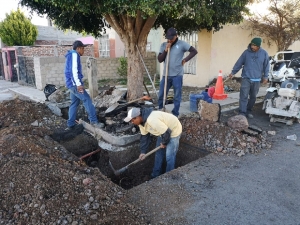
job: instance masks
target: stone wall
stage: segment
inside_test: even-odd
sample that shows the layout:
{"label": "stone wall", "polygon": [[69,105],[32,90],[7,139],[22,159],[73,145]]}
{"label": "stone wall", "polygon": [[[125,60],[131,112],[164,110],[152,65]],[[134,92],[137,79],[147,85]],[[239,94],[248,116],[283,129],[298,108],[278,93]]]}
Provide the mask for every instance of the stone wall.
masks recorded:
{"label": "stone wall", "polygon": [[[61,56],[55,57],[34,57],[34,68],[35,74],[36,88],[42,91],[46,84],[53,84],[57,86],[64,86],[65,84],[64,77],[65,57]],[[97,62],[97,80],[106,79],[117,79],[121,77],[117,73],[117,69],[120,65],[118,58],[96,58]],[[155,52],[148,52],[146,57],[144,60],[148,70],[148,71],[152,77],[156,70],[156,61],[157,61]],[[86,62],[88,57],[82,55],[81,60],[83,73],[85,76],[87,71]],[[144,72],[144,76],[148,76],[145,70]],[[87,79],[86,75],[85,79]]]}

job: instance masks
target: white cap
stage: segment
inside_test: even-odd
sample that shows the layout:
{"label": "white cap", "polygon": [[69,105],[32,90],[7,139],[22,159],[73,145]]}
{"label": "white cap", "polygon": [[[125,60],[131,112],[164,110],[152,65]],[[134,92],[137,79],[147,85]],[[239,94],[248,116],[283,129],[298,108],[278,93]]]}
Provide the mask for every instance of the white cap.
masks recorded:
{"label": "white cap", "polygon": [[124,120],[125,122],[129,122],[134,118],[140,115],[140,108],[133,108],[129,110],[127,116]]}

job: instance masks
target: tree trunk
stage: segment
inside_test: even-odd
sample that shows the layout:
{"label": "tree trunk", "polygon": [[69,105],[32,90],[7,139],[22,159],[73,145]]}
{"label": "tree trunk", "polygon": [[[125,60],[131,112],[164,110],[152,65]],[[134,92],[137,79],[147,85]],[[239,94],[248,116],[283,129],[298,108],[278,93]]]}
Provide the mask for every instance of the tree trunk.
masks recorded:
{"label": "tree trunk", "polygon": [[144,89],[143,84],[143,72],[144,72],[142,63],[137,48],[138,47],[144,59],[146,51],[147,37],[151,29],[155,22],[156,17],[143,18],[140,12],[137,12],[136,17],[130,17],[126,15],[112,15],[114,14],[105,15],[106,20],[117,33],[119,35],[125,46],[125,50],[127,55],[128,70],[127,71],[127,100],[133,100],[142,97]]}
{"label": "tree trunk", "polygon": [[[127,93],[127,97],[131,100],[139,98],[143,96],[144,87],[143,86],[143,81],[144,79],[143,74],[143,70],[142,65],[138,51],[136,47],[135,43],[130,43],[129,47],[126,48],[128,67],[127,78],[127,86],[128,90]],[[141,50],[140,49],[142,56],[145,51]]]}

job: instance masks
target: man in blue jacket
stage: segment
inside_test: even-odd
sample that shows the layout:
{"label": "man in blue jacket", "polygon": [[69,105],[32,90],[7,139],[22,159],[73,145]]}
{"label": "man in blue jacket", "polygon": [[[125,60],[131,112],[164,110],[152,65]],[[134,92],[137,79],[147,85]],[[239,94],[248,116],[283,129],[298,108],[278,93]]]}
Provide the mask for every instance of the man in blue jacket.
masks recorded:
{"label": "man in blue jacket", "polygon": [[[252,109],[255,103],[257,94],[259,90],[260,86],[260,82],[263,75],[263,84],[266,84],[268,81],[268,75],[270,66],[269,63],[269,58],[268,54],[265,50],[261,48],[261,44],[262,40],[258,37],[252,39],[248,47],[242,54],[235,64],[229,77],[231,78],[243,67],[241,76],[242,78],[240,90],[239,110],[239,114],[246,116],[249,118],[253,118]],[[249,95],[249,100],[247,99]]]}
{"label": "man in blue jacket", "polygon": [[84,47],[87,47],[80,41],[75,41],[73,44],[73,50],[71,50],[65,55],[66,59],[65,70],[65,77],[66,87],[69,89],[70,93],[71,104],[69,108],[68,116],[69,116],[67,123],[68,129],[74,129],[76,124],[75,120],[76,120],[77,109],[81,101],[82,101],[86,111],[87,111],[89,120],[91,124],[99,128],[103,128],[103,124],[99,123],[97,117],[95,108],[89,95],[85,90],[84,85],[82,79],[83,79],[82,68],[80,58],[84,53]]}

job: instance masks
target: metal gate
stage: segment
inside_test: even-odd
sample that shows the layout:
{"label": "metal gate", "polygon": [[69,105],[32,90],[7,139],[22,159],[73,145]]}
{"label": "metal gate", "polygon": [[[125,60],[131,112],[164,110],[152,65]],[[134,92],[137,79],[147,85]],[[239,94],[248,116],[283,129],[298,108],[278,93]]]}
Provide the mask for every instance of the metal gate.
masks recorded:
{"label": "metal gate", "polygon": [[[184,65],[184,73],[187,74],[196,75],[196,74],[197,56],[197,55],[194,57],[186,63]],[[181,36],[178,38],[188,43],[192,46],[197,49],[198,43],[198,34],[196,33],[192,33],[184,36]],[[186,52],[184,55],[185,58],[189,53],[190,52]]]}
{"label": "metal gate", "polygon": [[15,50],[13,51],[8,51],[9,56],[10,60],[10,65],[12,74],[11,75],[11,81],[14,82],[18,82],[18,74],[17,70],[15,66],[17,63],[16,52]]}
{"label": "metal gate", "polygon": [[26,57],[18,55],[18,60],[19,78],[19,83],[23,84],[21,85],[26,85],[35,87],[35,79],[34,64],[33,57]]}
{"label": "metal gate", "polygon": [[3,61],[2,54],[0,51],[0,79],[4,79],[5,77],[4,70]]}

